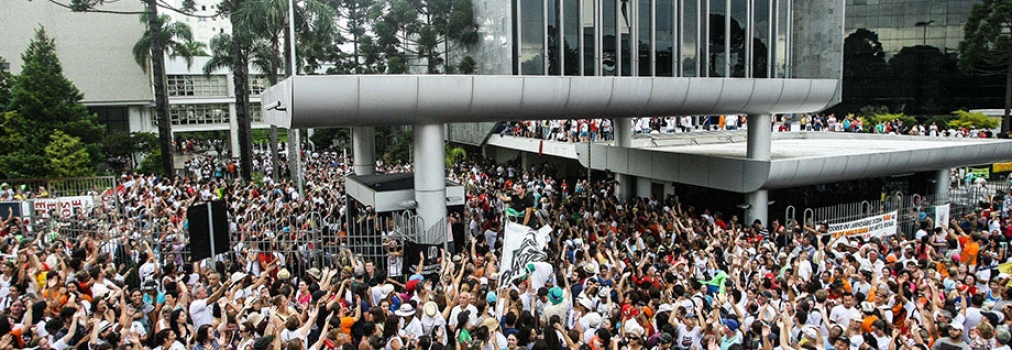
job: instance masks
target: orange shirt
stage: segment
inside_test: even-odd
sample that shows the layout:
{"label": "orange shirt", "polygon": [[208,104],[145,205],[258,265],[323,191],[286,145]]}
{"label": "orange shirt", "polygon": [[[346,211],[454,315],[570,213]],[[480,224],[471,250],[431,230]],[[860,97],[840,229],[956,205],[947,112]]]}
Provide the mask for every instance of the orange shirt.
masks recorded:
{"label": "orange shirt", "polygon": [[980,246],[978,242],[970,241],[964,245],[960,255],[960,261],[966,264],[973,265],[977,265],[977,258],[979,251]]}

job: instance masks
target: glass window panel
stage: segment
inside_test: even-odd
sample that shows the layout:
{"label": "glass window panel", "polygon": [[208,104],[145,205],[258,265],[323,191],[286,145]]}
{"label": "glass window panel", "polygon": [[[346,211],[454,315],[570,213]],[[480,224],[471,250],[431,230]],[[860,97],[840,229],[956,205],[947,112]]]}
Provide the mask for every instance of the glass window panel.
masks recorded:
{"label": "glass window panel", "polygon": [[754,14],[753,27],[754,33],[752,52],[752,76],[758,78],[764,78],[769,77],[768,72],[769,59],[770,18],[771,14],[770,1],[766,0],[756,0],[754,3]]}
{"label": "glass window panel", "polygon": [[654,76],[651,68],[652,54],[651,49],[653,44],[651,40],[653,29],[651,21],[651,5],[652,0],[639,0],[638,7],[639,7],[638,20],[639,25],[638,30],[638,45],[639,63],[638,76]]}
{"label": "glass window panel", "polygon": [[725,45],[727,12],[725,0],[709,0],[709,7],[710,9],[709,14],[708,57],[707,64],[710,77],[723,77],[728,75],[728,63]]}
{"label": "glass window panel", "polygon": [[673,76],[674,30],[674,17],[673,0],[655,0],[656,7],[655,14],[656,66],[656,76]]}
{"label": "glass window panel", "polygon": [[730,65],[730,72],[732,77],[745,77],[747,60],[747,44],[750,39],[748,36],[748,4],[749,0],[731,0],[730,22],[731,31],[730,36],[731,40],[728,58]]}
{"label": "glass window panel", "polygon": [[776,30],[776,43],[775,62],[774,62],[776,78],[784,78],[786,75],[787,51],[788,17],[788,11],[787,0],[776,0],[777,6],[777,22],[775,26]]}
{"label": "glass window panel", "polygon": [[636,9],[630,0],[619,0],[618,4],[619,8],[618,29],[620,34],[621,46],[621,57],[620,61],[621,65],[621,75],[626,76],[632,75],[632,67],[633,57],[631,54],[633,50],[632,34],[635,21],[635,13]]}
{"label": "glass window panel", "polygon": [[682,42],[681,46],[682,55],[681,59],[683,72],[682,76],[689,77],[696,77],[700,76],[697,66],[702,62],[698,62],[698,51],[700,50],[699,39],[700,32],[699,21],[699,10],[700,12],[699,0],[684,0],[682,4]]}
{"label": "glass window panel", "polygon": [[616,24],[618,7],[616,2],[621,0],[602,0],[602,7],[602,76],[614,76],[618,74],[617,67],[618,62],[617,51],[617,37],[618,33]]}
{"label": "glass window panel", "polygon": [[183,104],[181,105],[171,105],[169,112],[171,120],[173,125],[213,124],[216,123],[229,123],[229,108],[227,104]]}
{"label": "glass window panel", "polygon": [[583,48],[584,76],[594,76],[596,69],[596,43],[595,24],[597,20],[597,9],[595,4],[595,0],[583,0],[581,8],[581,19],[583,31]]}
{"label": "glass window panel", "polygon": [[544,10],[542,0],[521,0],[521,19],[522,23],[521,34],[521,50],[520,54],[521,70],[521,75],[544,75],[544,43],[545,27],[543,22]]}
{"label": "glass window panel", "polygon": [[549,3],[547,5],[548,12],[547,16],[548,22],[547,26],[548,36],[548,75],[560,75],[562,69],[560,59],[561,54],[560,49],[561,42],[560,37],[560,12],[558,7],[562,0],[545,0]]}
{"label": "glass window panel", "polygon": [[580,27],[580,0],[563,0],[563,23],[564,66],[564,75],[571,76],[576,76],[580,75],[579,66],[580,62],[579,57],[579,50],[581,49],[579,45]]}

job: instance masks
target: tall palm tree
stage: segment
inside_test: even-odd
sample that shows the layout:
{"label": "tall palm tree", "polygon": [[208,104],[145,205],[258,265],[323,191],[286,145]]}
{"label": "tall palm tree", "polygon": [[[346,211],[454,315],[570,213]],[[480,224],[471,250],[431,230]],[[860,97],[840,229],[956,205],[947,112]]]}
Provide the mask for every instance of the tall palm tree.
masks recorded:
{"label": "tall palm tree", "polygon": [[[286,44],[282,51],[281,46],[286,38],[291,36],[288,32],[287,4],[289,0],[248,0],[231,15],[238,18],[241,28],[238,29],[248,33],[256,38],[265,40],[274,54],[270,66],[264,71],[271,86],[277,82],[278,72],[281,66],[281,54],[284,50],[284,60],[290,59],[290,46]],[[337,36],[334,19],[337,15],[337,10],[318,0],[306,0],[296,7],[295,20],[296,34],[300,41],[318,41],[335,40]],[[286,62],[286,69],[293,75],[292,67],[297,66]]]}
{"label": "tall palm tree", "polygon": [[[188,68],[192,67],[194,61],[194,57],[207,55],[205,50],[206,46],[204,43],[194,41],[191,29],[186,23],[176,22],[172,22],[170,17],[166,15],[161,15],[154,21],[158,27],[157,34],[165,49],[171,58],[183,58],[186,62]],[[135,44],[132,50],[135,60],[146,72],[151,54],[152,34],[146,31]],[[149,14],[141,14],[141,22],[149,23]]]}

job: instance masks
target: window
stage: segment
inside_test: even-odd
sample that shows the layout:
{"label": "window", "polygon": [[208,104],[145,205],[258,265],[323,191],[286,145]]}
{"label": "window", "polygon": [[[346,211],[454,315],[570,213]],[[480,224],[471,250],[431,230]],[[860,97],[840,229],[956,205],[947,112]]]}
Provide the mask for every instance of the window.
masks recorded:
{"label": "window", "polygon": [[185,125],[202,124],[225,123],[229,123],[229,106],[226,104],[186,104],[184,105],[171,105],[169,113],[171,119],[172,125]]}
{"label": "window", "polygon": [[250,96],[257,96],[261,94],[269,85],[269,81],[266,76],[258,75],[251,75],[249,79],[250,85]]}
{"label": "window", "polygon": [[261,104],[259,103],[255,103],[251,102],[250,105],[250,120],[253,122],[261,122],[263,121],[262,116]]}
{"label": "window", "polygon": [[167,80],[168,95],[172,97],[228,97],[226,76],[222,75],[202,76],[204,75],[168,75]]}
{"label": "window", "polygon": [[129,132],[129,107],[89,107],[89,111],[97,115],[99,123],[105,125],[107,133],[122,132]]}

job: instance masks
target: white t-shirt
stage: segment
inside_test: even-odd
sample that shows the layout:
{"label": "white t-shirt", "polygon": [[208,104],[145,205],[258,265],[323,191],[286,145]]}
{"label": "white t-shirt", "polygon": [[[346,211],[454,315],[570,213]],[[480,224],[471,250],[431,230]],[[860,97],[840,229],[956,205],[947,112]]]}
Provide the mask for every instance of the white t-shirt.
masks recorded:
{"label": "white t-shirt", "polygon": [[675,345],[681,349],[701,349],[702,329],[698,326],[690,330],[683,324],[680,324],[677,331],[678,337]]}
{"label": "white t-shirt", "polygon": [[213,321],[213,316],[211,308],[207,304],[207,299],[199,299],[193,301],[190,306],[189,309],[190,316],[194,325],[194,329],[199,329],[203,325],[210,325]]}
{"label": "white t-shirt", "polygon": [[461,311],[466,310],[470,310],[468,326],[471,327],[476,327],[478,321],[477,317],[478,311],[474,305],[468,305],[466,308],[462,309],[460,305],[456,305],[451,311],[450,318],[448,321],[450,326],[456,329],[458,317]]}
{"label": "white t-shirt", "polygon": [[856,307],[846,308],[842,305],[837,305],[831,310],[829,320],[834,323],[840,324],[841,326],[845,326],[849,324],[850,320],[856,317],[860,316],[860,312]]}

